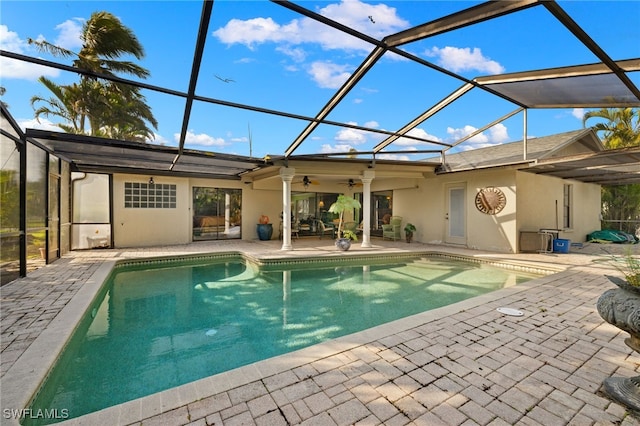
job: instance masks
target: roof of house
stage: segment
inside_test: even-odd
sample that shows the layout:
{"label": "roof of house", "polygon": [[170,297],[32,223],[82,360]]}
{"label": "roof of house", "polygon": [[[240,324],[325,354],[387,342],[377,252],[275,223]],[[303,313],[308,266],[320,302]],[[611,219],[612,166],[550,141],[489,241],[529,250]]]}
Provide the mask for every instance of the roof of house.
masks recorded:
{"label": "roof of house", "polygon": [[459,152],[445,155],[446,171],[456,171],[516,164],[528,164],[533,161],[579,153],[601,152],[604,148],[600,140],[594,132],[589,128],[542,137],[528,138],[526,142],[526,158],[524,154],[524,141],[519,141]]}
{"label": "roof of house", "polygon": [[640,183],[640,147],[633,147],[610,150],[606,150],[594,131],[589,128],[542,137],[530,138],[526,141],[526,155],[523,141],[508,143],[445,155],[445,165],[438,169],[438,174],[510,166],[516,167],[522,171],[591,183],[606,185],[614,185]]}

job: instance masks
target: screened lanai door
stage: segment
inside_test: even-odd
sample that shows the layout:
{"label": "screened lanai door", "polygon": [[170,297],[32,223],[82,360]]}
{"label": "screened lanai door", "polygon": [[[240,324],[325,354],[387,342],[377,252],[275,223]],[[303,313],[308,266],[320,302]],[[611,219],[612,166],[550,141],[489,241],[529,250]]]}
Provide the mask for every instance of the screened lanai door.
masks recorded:
{"label": "screened lanai door", "polygon": [[229,239],[237,239],[241,238],[241,205],[242,191],[238,189],[234,189],[207,187],[193,187],[193,232],[192,237],[194,241]]}
{"label": "screened lanai door", "polygon": [[453,184],[447,186],[446,190],[447,206],[447,211],[445,215],[446,236],[445,241],[452,244],[466,244],[466,224],[465,213],[466,209],[465,202],[466,186],[463,184]]}

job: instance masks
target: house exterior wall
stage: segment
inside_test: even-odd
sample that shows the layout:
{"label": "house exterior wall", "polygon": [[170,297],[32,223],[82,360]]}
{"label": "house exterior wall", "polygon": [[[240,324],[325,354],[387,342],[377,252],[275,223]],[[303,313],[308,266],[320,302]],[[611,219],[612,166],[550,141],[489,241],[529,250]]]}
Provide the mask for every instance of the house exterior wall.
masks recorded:
{"label": "house exterior wall", "polygon": [[[424,179],[417,189],[399,190],[394,191],[394,213],[403,216],[403,226],[408,222],[414,223],[419,230],[413,235],[417,241],[435,244],[447,243],[447,191],[450,186],[461,186],[465,188],[465,222],[466,246],[475,249],[514,253],[518,251],[520,231],[537,231],[544,228],[556,229],[556,200],[558,200],[558,226],[562,229],[564,184],[572,186],[572,227],[559,232],[558,237],[576,242],[584,242],[588,233],[600,228],[601,189],[599,185],[539,175],[507,169],[501,170],[463,172]],[[484,214],[475,207],[475,196],[480,189],[491,186],[500,188],[506,197],[506,204],[503,210],[495,215]]]}
{"label": "house exterior wall", "polygon": [[[572,225],[570,229],[563,230],[559,234],[559,238],[568,239],[574,242],[584,242],[588,233],[600,229],[601,195],[601,185],[592,184],[523,172],[517,172],[516,179],[518,191],[517,209],[518,213],[518,231],[537,231],[541,229],[563,229],[563,197],[565,184],[572,186]],[[556,217],[556,201],[557,203],[557,220]]]}
{"label": "house exterior wall", "polygon": [[124,208],[124,182],[131,182],[147,183],[150,177],[146,175],[113,174],[113,196],[112,200],[113,218],[113,239],[115,247],[138,247],[169,244],[184,244],[191,241],[191,192],[189,184],[189,179],[172,177],[154,177],[155,184],[176,184],[176,208]]}
{"label": "house exterior wall", "polygon": [[[414,236],[417,242],[439,244],[448,242],[448,217],[447,192],[451,186],[460,186],[465,188],[464,207],[466,246],[471,248],[503,252],[514,252],[516,248],[516,199],[514,170],[498,170],[496,171],[477,171],[443,175],[424,179],[416,189],[398,190],[394,191],[394,213],[403,216],[403,227],[408,222],[413,223],[418,229]],[[500,188],[505,195],[507,200],[504,209],[496,215],[488,215],[478,211],[475,205],[475,197],[479,189],[491,186]]]}
{"label": "house exterior wall", "polygon": [[[558,200],[558,219],[562,224],[562,202],[564,184],[572,184],[573,228],[561,232],[559,237],[576,242],[585,241],[587,234],[600,227],[600,186],[522,172],[511,169],[477,170],[416,179],[395,182],[390,186],[402,188],[393,190],[393,213],[403,217],[402,227],[411,222],[418,228],[413,238],[420,242],[437,244],[453,242],[448,238],[448,205],[447,192],[452,185],[465,188],[464,203],[465,236],[463,246],[475,249],[512,253],[519,251],[518,240],[521,231],[537,231],[542,228],[556,228],[555,200]],[[242,240],[258,239],[256,225],[260,216],[267,215],[273,225],[273,239],[278,239],[282,204],[282,182],[278,177],[265,184],[256,185],[237,181],[165,177],[154,177],[155,182],[176,184],[176,209],[124,208],[124,182],[148,182],[148,176],[115,174],[113,178],[113,219],[114,243],[116,247],[125,247],[188,243],[192,241],[192,190],[193,186],[242,189]],[[475,205],[475,195],[484,187],[498,187],[506,196],[506,206],[498,214],[490,215],[480,212]],[[345,192],[344,186],[320,184],[314,187],[314,191]],[[373,181],[372,188],[381,183]]]}
{"label": "house exterior wall", "polygon": [[279,215],[282,208],[282,189],[253,189],[251,184],[244,184],[239,181],[212,179],[184,178],[154,176],[154,183],[159,184],[176,184],[176,208],[163,209],[149,208],[124,208],[124,182],[148,183],[149,175],[113,174],[113,231],[115,247],[137,247],[170,244],[184,244],[192,241],[193,218],[192,213],[192,187],[232,188],[242,190],[242,228],[241,239],[246,240],[258,239],[256,226],[261,215],[267,215],[274,228],[272,239],[277,239],[279,230]]}

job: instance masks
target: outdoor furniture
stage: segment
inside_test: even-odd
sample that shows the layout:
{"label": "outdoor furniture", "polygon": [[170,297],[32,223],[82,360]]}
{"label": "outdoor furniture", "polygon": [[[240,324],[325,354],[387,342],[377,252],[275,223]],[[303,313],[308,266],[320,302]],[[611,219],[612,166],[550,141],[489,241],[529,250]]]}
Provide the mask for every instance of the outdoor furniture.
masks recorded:
{"label": "outdoor furniture", "polygon": [[394,241],[402,239],[401,233],[401,229],[402,217],[398,216],[391,216],[389,224],[382,224],[383,236],[383,240],[386,238],[393,239]]}
{"label": "outdoor furniture", "polygon": [[336,230],[333,224],[327,224],[321,221],[322,220],[317,220],[317,232],[319,235],[321,240],[325,234],[330,234],[332,238],[335,238],[335,230]]}
{"label": "outdoor furniture", "polygon": [[362,230],[358,228],[358,226],[357,222],[351,221],[347,222],[346,221],[343,225],[344,230],[348,230],[352,232],[357,235],[357,234]]}

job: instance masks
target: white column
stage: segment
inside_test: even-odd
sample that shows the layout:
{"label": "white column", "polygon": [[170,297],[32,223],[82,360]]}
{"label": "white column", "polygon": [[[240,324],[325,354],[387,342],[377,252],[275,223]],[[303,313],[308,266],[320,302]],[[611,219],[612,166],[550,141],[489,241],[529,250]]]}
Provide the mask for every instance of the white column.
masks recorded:
{"label": "white column", "polygon": [[225,193],[225,231],[224,229],[225,237],[229,235],[230,218],[230,214],[231,202],[230,194],[227,190]]}
{"label": "white column", "polygon": [[363,212],[363,231],[361,247],[368,248],[372,247],[370,240],[371,220],[371,191],[370,186],[371,182],[375,176],[375,172],[372,170],[365,170],[361,179],[363,186],[363,200],[362,204]]}
{"label": "white column", "polygon": [[295,168],[282,167],[280,170],[280,174],[283,184],[283,215],[282,219],[283,223],[282,227],[283,237],[283,242],[281,250],[292,250],[291,237],[291,183],[295,173]]}

